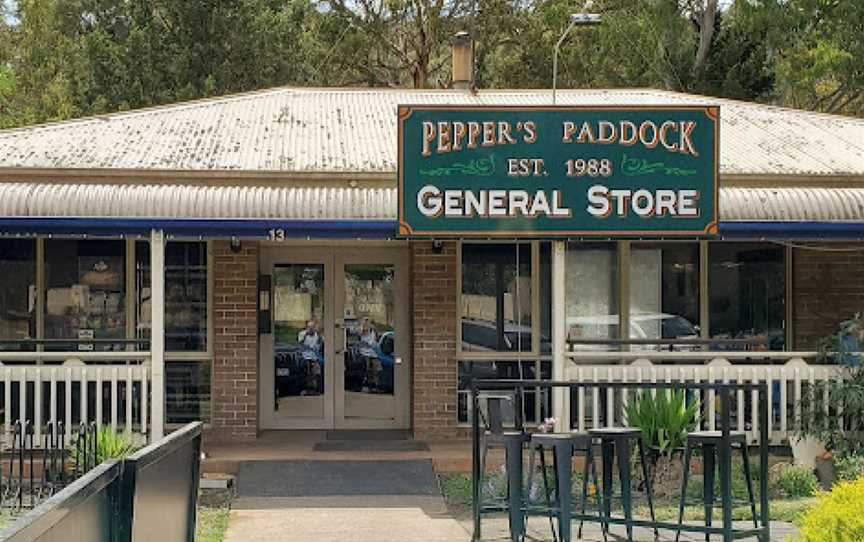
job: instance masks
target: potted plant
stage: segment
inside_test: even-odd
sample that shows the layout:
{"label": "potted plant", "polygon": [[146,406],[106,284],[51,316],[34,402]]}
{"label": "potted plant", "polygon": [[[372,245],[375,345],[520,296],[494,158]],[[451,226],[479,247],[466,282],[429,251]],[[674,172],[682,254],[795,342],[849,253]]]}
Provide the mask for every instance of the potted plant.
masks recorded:
{"label": "potted plant", "polygon": [[824,444],[825,451],[817,455],[814,462],[820,481],[824,487],[829,487],[834,481],[834,461],[837,457],[864,455],[864,386],[864,366],[861,362],[860,345],[864,343],[864,319],[859,312],[855,317],[840,324],[838,331],[822,340],[819,349],[821,361],[836,364],[837,378],[821,381],[806,387],[802,392],[801,412],[800,419],[796,420],[796,436],[801,440],[814,439]]}
{"label": "potted plant", "polygon": [[685,392],[681,390],[659,390],[655,392],[645,390],[637,393],[627,406],[625,413],[627,425],[642,429],[642,438],[649,460],[652,491],[659,496],[678,496],[683,475],[682,455],[688,432],[696,427],[700,410],[698,401],[687,403]]}

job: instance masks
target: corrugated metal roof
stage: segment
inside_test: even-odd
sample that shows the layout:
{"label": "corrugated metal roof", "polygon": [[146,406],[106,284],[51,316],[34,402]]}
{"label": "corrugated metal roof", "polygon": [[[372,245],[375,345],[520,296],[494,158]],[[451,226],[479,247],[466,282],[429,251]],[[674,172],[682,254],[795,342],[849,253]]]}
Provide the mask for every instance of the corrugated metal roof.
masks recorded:
{"label": "corrugated metal roof", "polygon": [[[396,168],[396,109],[399,104],[545,105],[552,103],[549,90],[504,91],[482,91],[475,95],[462,91],[436,90],[425,91],[370,89],[295,89],[285,88],[0,132],[0,168],[47,168],[278,172],[309,173],[362,172],[392,174]],[[656,90],[625,89],[619,90],[559,90],[559,105],[612,105],[717,104],[721,105],[721,173],[759,175],[823,175],[864,176],[864,120]]]}
{"label": "corrugated metal roof", "polygon": [[[245,186],[136,185],[44,183],[0,183],[0,216],[8,217],[221,218],[268,219],[362,219],[395,220],[397,213],[397,188],[271,187]],[[720,213],[722,221],[801,221],[864,222],[864,188],[720,188]]]}
{"label": "corrugated metal roof", "polygon": [[358,188],[290,187],[155,185],[65,184],[23,183],[0,183],[0,217],[85,217],[174,218],[339,219],[395,219],[397,204],[395,188]]}

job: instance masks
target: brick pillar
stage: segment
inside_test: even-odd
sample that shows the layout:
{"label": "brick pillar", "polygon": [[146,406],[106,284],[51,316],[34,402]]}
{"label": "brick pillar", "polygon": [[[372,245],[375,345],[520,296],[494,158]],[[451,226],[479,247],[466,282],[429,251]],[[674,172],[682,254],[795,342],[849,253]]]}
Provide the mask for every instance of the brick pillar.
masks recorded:
{"label": "brick pillar", "polygon": [[257,293],[258,259],[259,247],[257,242],[243,241],[240,253],[233,252],[228,241],[217,241],[213,243],[214,259],[214,290],[213,294],[214,342],[214,363],[212,375],[213,412],[211,438],[218,440],[247,441],[257,439],[258,372]]}
{"label": "brick pillar", "polygon": [[441,253],[434,253],[431,242],[412,242],[412,258],[413,400],[413,426],[415,439],[440,440],[457,436],[457,373],[456,352],[457,298],[456,285],[458,269],[456,242],[445,242]]}
{"label": "brick pillar", "polygon": [[847,252],[829,252],[796,248],[793,252],[792,273],[794,350],[815,350],[820,339],[837,331],[839,323],[852,317],[858,312],[864,312],[864,248],[861,244],[841,243],[826,243],[813,246],[840,249],[853,249]]}

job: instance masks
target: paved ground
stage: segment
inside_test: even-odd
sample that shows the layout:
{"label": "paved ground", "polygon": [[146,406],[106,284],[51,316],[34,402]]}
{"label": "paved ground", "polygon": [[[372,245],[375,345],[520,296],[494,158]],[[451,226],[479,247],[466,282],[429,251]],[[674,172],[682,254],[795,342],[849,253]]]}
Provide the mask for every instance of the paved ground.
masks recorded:
{"label": "paved ground", "polygon": [[254,461],[241,463],[237,477],[238,496],[232,506],[226,542],[347,542],[441,542],[468,541],[470,536],[463,526],[448,514],[429,459],[399,461]]}
{"label": "paved ground", "polygon": [[[355,461],[334,454],[325,461],[312,461],[305,454],[296,454],[286,461],[284,455],[262,453],[259,461],[247,462],[236,459],[239,496],[233,503],[225,542],[470,542],[473,526],[469,517],[456,519],[449,515],[432,473],[432,458],[418,454],[399,454],[400,461]],[[508,537],[506,517],[486,517],[483,524],[483,541],[505,541]],[[533,517],[529,522],[529,539],[548,542],[551,538],[548,520]],[[786,542],[794,532],[792,525],[777,523],[772,526],[772,541]],[[586,525],[583,541],[599,541],[603,538],[598,527]],[[636,540],[641,542],[653,540],[651,533],[645,530],[636,532]],[[661,531],[661,541],[674,541],[674,532]],[[703,537],[682,535],[683,541],[702,541]],[[612,531],[623,535],[623,528],[619,527]]]}
{"label": "paved ground", "polygon": [[441,542],[469,542],[470,535],[461,524],[448,515],[442,498],[431,496],[354,496],[350,497],[240,498],[236,500],[232,508],[225,542]]}
{"label": "paved ground", "polygon": [[292,497],[398,495],[433,496],[440,495],[431,459],[393,461],[314,461],[306,460],[256,461],[242,462],[237,475],[238,497]]}

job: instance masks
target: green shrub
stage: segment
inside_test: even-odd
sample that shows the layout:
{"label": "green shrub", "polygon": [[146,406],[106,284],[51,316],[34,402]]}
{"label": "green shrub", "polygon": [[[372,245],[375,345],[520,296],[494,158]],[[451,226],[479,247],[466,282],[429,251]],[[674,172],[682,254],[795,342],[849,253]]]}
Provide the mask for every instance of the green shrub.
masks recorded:
{"label": "green shrub", "polygon": [[846,455],[835,458],[835,472],[836,476],[839,481],[854,481],[864,476],[864,456],[860,455]]}
{"label": "green shrub", "polygon": [[79,443],[77,453],[82,457],[86,454],[92,454],[94,447],[93,439],[95,438],[95,453],[96,457],[95,464],[99,464],[109,459],[121,459],[130,455],[135,451],[137,447],[127,434],[123,432],[119,432],[111,427],[103,427],[94,435],[89,435]]}
{"label": "green shrub", "polygon": [[848,542],[864,540],[864,513],[862,513],[862,503],[864,503],[864,477],[854,482],[843,482],[835,486],[832,491],[821,497],[816,505],[802,516],[800,520],[800,539],[804,542]]}
{"label": "green shrub", "polygon": [[786,496],[794,498],[807,497],[815,495],[819,487],[817,478],[812,470],[807,468],[795,465],[790,465],[781,471],[777,478],[777,486]]}
{"label": "green shrub", "polygon": [[684,390],[669,391],[659,390],[655,394],[647,390],[638,393],[628,405],[626,411],[626,421],[629,426],[641,428],[643,441],[648,448],[656,450],[659,454],[669,456],[675,450],[683,447],[688,432],[693,430],[698,420],[699,403],[694,401],[686,405]]}

